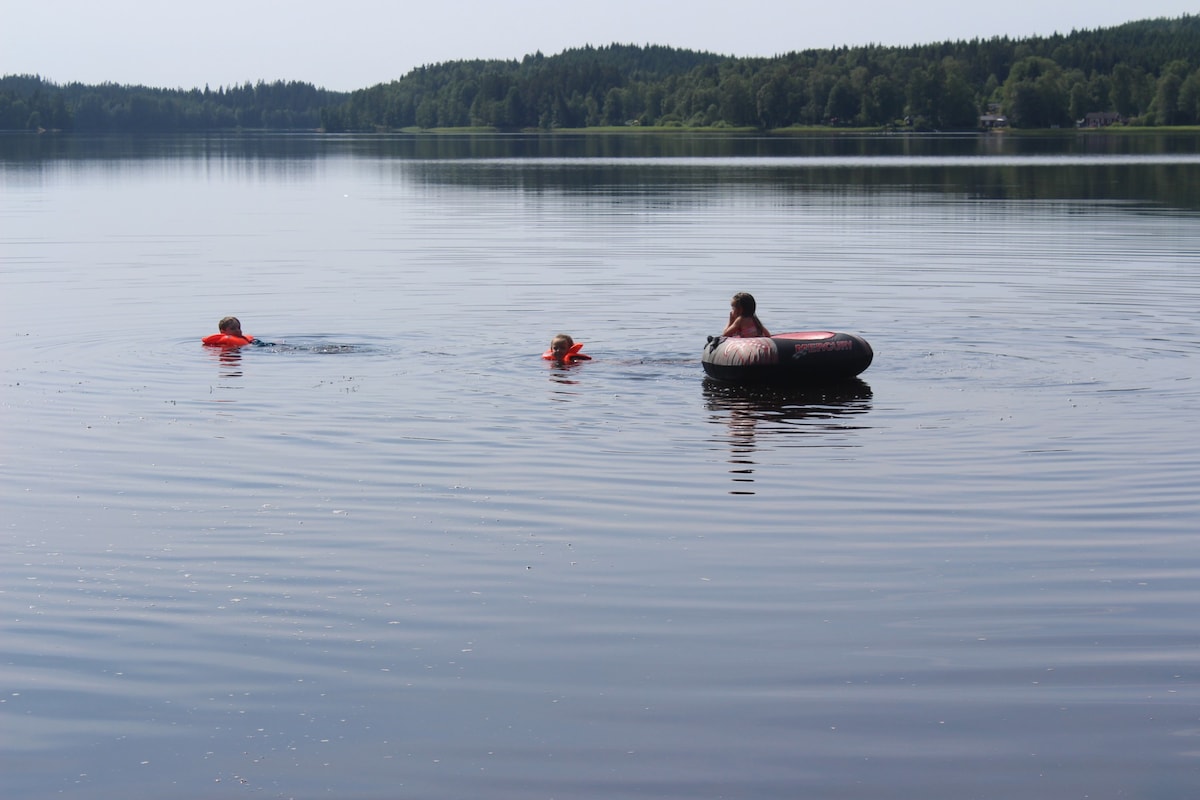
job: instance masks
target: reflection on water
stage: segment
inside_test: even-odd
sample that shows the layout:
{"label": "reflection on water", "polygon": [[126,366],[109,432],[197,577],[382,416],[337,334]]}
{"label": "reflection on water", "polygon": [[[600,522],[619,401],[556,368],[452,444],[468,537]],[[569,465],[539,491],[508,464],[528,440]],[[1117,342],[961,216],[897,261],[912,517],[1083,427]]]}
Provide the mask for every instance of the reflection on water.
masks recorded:
{"label": "reflection on water", "polygon": [[847,159],[901,157],[913,158],[995,156],[1167,155],[1195,156],[1197,134],[1193,131],[1125,131],[1085,131],[930,134],[847,132],[790,134],[679,132],[570,133],[328,135],[231,133],[167,136],[131,136],[11,135],[0,137],[0,159],[16,164],[68,159],[220,159],[281,161],[316,160],[333,156],[349,156],[361,159],[415,160],[543,159],[562,158],[616,159],[709,158],[733,157],[761,159],[788,157]]}
{"label": "reflection on water", "polygon": [[541,161],[536,164],[488,161],[414,162],[396,167],[430,185],[511,187],[515,183],[531,193],[556,191],[592,196],[607,194],[617,197],[658,192],[673,195],[673,202],[709,203],[711,198],[704,193],[716,184],[727,190],[754,191],[764,186],[792,195],[833,190],[849,194],[892,192],[915,189],[985,200],[1036,199],[1140,200],[1186,208],[1200,208],[1200,197],[1192,188],[1200,178],[1200,157],[1169,158],[1146,163],[1130,160],[1091,160],[1027,157],[1016,159],[973,157],[948,161],[936,158],[874,159],[794,159],[759,162],[692,159],[673,161]]}
{"label": "reflection on water", "polygon": [[[860,417],[871,410],[872,390],[861,378],[805,387],[729,386],[705,378],[703,385],[705,408],[712,413],[708,421],[727,427],[724,438],[730,450],[731,473],[736,483],[752,484],[756,465],[754,454],[760,445],[759,437],[772,437],[771,447],[852,447],[857,446],[837,434],[869,427]],[[748,486],[730,490],[734,494],[754,494]],[[778,437],[806,437],[784,442]]]}
{"label": "reflection on water", "polygon": [[319,181],[323,159],[351,158],[381,173],[431,186],[491,187],[536,192],[559,191],[591,195],[644,195],[650,192],[693,190],[693,201],[715,186],[750,190],[767,185],[790,192],[849,190],[873,192],[915,189],[990,200],[1037,199],[1135,200],[1192,209],[1200,208],[1199,133],[1122,133],[1066,131],[1057,134],[853,135],[792,136],[759,134],[721,135],[691,133],[327,136],[308,134],[285,136],[228,135],[161,137],[0,136],[0,162],[10,167],[9,181],[73,161],[109,163],[114,170],[182,159],[205,171],[230,170],[262,180]]}
{"label": "reflection on water", "polygon": [[207,352],[219,363],[219,377],[224,378],[237,378],[242,376],[242,355],[241,348],[220,349],[214,348],[207,348]]}
{"label": "reflection on water", "polygon": [[[574,361],[570,362],[547,362],[549,379],[554,384],[561,386],[579,386],[581,381],[571,375],[574,371],[582,369],[587,362],[583,361]],[[556,392],[556,395],[567,394],[575,394],[573,393]],[[554,399],[559,400],[566,399],[557,395]]]}

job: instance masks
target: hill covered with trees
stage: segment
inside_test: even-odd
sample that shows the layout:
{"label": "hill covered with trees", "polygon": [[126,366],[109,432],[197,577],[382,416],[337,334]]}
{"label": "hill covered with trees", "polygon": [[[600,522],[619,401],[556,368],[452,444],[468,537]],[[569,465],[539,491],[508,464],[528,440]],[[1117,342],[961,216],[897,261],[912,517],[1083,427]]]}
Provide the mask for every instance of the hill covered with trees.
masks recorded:
{"label": "hill covered with trees", "polygon": [[112,84],[89,85],[74,83],[60,86],[35,76],[7,76],[0,78],[0,130],[57,130],[87,133],[157,133],[252,129],[281,130],[315,129],[321,126],[321,110],[345,102],[347,94],[319,89],[307,83],[293,82],[258,83],[219,89],[162,89]]}
{"label": "hill covered with trees", "polygon": [[143,87],[56,85],[28,76],[0,78],[0,129],[69,129],[80,132],[251,129],[321,129],[332,132],[472,127],[502,130],[546,130],[620,126],[779,128],[831,125],[959,130],[977,128],[983,114],[1021,129],[1069,126],[1093,113],[1139,125],[1200,125],[1200,15],[1177,18],[1139,21],[1104,29],[1021,39],[1002,37],[900,47],[864,46],[795,52],[771,58],[740,58],[655,46],[614,45],[573,49],[551,57],[537,53],[518,60],[462,61],[419,67],[400,79],[347,94],[330,92],[300,83],[257,84],[218,90],[158,90]]}

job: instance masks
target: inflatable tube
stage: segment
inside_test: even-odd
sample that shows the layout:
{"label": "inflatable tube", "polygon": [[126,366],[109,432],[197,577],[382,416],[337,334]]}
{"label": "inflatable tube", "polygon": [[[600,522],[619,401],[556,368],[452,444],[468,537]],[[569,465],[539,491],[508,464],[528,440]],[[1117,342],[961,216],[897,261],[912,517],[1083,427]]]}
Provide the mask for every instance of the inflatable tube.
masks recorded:
{"label": "inflatable tube", "polygon": [[751,337],[745,338],[710,336],[702,354],[702,365],[707,375],[715,381],[732,384],[787,384],[794,385],[851,378],[865,371],[873,359],[873,350],[865,340],[855,334],[827,331],[781,333],[771,337]]}
{"label": "inflatable tube", "polygon": [[250,344],[255,340],[252,336],[238,336],[222,333],[218,333],[207,336],[202,339],[203,344],[207,346],[221,347],[226,349],[240,347]]}
{"label": "inflatable tube", "polygon": [[552,349],[548,349],[541,357],[546,360],[558,360],[567,363],[577,360],[591,360],[591,357],[582,353],[583,343],[578,341],[560,359],[556,357]]}

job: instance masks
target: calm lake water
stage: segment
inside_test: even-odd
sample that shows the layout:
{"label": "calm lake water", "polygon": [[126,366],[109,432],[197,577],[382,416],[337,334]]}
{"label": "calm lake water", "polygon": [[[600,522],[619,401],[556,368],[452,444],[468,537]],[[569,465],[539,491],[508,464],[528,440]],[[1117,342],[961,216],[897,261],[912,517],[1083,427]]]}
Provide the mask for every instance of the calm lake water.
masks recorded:
{"label": "calm lake water", "polygon": [[[1200,176],[1197,137],[852,137],[244,137],[152,140],[0,139],[1,404],[0,787],[5,798],[487,798],[1142,799],[1191,800],[1200,792]],[[780,393],[731,390],[705,382],[698,358],[736,291],[752,291],[771,330],[842,329],[865,336],[877,356],[859,382]],[[198,343],[228,313],[269,345],[221,355]],[[559,369],[539,357],[560,330],[584,342],[594,361]]]}

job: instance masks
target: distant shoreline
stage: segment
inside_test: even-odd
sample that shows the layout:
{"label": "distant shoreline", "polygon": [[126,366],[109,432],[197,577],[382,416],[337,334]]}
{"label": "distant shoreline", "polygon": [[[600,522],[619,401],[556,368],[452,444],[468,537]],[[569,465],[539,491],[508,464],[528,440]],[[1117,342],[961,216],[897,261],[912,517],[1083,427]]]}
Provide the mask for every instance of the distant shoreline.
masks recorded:
{"label": "distant shoreline", "polygon": [[712,136],[733,135],[752,135],[770,137],[810,137],[879,135],[894,136],[958,136],[979,135],[1025,137],[1073,134],[1087,136],[1110,134],[1129,136],[1148,134],[1200,134],[1200,125],[1174,126],[1112,126],[1097,128],[1019,128],[942,130],[923,130],[904,128],[807,126],[764,130],[751,127],[691,127],[673,126],[622,126],[577,128],[505,130],[481,127],[441,128],[406,128],[369,132],[328,132],[318,129],[279,130],[262,128],[220,129],[211,131],[82,133],[57,130],[25,131],[0,131],[0,136],[31,137],[124,138],[154,137],[158,138],[255,135],[285,138],[306,135],[338,137],[497,136],[573,136],[702,135]]}

